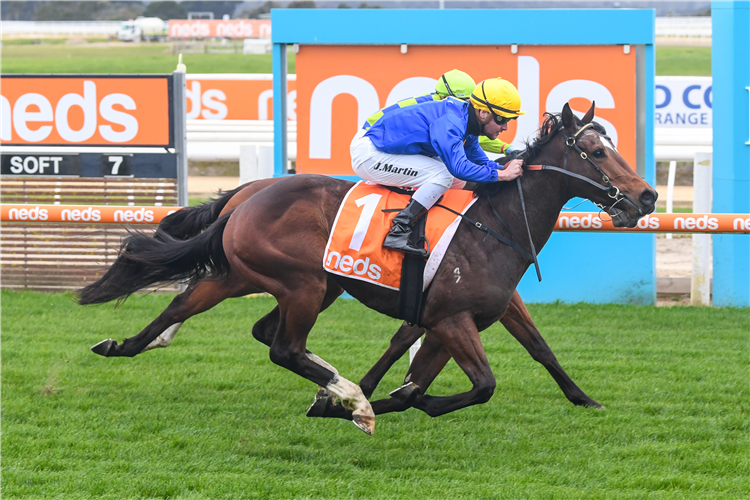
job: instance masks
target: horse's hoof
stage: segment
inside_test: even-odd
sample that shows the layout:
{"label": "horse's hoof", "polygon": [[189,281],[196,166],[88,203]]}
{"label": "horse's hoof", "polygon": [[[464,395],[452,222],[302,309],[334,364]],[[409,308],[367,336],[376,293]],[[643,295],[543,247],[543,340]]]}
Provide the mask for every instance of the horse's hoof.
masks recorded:
{"label": "horse's hoof", "polygon": [[375,421],[375,415],[367,415],[355,413],[352,416],[352,421],[358,428],[364,432],[369,435],[373,435],[374,431]]}
{"label": "horse's hoof", "polygon": [[412,382],[408,382],[395,390],[389,393],[390,396],[401,401],[405,403],[410,401],[412,399],[417,395],[419,390],[419,386]]}
{"label": "horse's hoof", "polygon": [[118,344],[114,339],[106,339],[102,341],[91,347],[91,350],[95,353],[99,355],[107,357],[112,349]]}
{"label": "horse's hoof", "polygon": [[324,417],[327,404],[329,400],[326,398],[318,398],[316,397],[315,401],[311,405],[306,412],[306,417]]}

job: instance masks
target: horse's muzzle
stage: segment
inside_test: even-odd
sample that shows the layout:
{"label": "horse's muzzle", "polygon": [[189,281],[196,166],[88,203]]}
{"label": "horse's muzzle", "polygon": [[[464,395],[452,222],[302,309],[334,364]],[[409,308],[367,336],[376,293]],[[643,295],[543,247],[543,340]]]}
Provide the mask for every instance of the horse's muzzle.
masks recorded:
{"label": "horse's muzzle", "polygon": [[610,207],[607,211],[612,218],[614,227],[623,227],[632,228],[636,227],[639,219],[655,211],[658,194],[654,191],[650,189],[646,189],[640,195],[637,201],[627,194],[624,195],[619,207]]}

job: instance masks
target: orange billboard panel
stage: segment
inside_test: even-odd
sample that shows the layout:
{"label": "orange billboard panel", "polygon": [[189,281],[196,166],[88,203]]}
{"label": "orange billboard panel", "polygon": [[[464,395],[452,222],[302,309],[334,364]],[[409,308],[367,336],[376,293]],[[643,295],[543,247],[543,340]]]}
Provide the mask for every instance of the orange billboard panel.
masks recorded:
{"label": "orange billboard panel", "polygon": [[[273,82],[271,74],[240,74],[236,75],[228,74],[211,75],[207,74],[187,74],[187,119],[224,120],[273,120]],[[288,119],[296,121],[296,75],[289,75],[288,82],[287,109]]]}
{"label": "orange billboard panel", "polygon": [[256,20],[236,19],[234,20],[169,20],[168,35],[173,38],[271,38],[271,20]]}
{"label": "orange billboard panel", "polygon": [[0,102],[2,106],[2,126],[0,130],[0,140],[7,145],[167,146],[171,145],[170,114],[170,76],[152,77],[20,77],[4,76],[0,93]]}
{"label": "orange billboard panel", "polygon": [[521,94],[522,108],[527,114],[510,123],[510,128],[498,138],[523,147],[523,141],[533,139],[546,111],[559,113],[566,101],[581,116],[596,101],[596,118],[607,130],[624,158],[635,168],[636,152],[635,137],[636,105],[635,51],[625,54],[621,46],[520,46],[514,55],[509,46],[408,46],[405,54],[399,46],[313,46],[303,45],[296,56],[298,133],[297,172],[352,176],[348,144],[367,118],[378,110],[399,100],[432,91],[440,74],[455,68],[467,72],[477,81],[501,76],[515,84]]}

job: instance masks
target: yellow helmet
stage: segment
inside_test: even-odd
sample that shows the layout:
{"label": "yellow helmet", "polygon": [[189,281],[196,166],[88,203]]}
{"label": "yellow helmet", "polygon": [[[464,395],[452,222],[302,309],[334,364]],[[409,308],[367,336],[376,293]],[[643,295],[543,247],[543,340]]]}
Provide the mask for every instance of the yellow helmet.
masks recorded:
{"label": "yellow helmet", "polygon": [[471,102],[476,109],[484,110],[490,112],[497,121],[497,116],[509,119],[514,119],[526,113],[520,110],[521,104],[521,99],[517,89],[513,84],[508,81],[498,77],[494,79],[488,79],[483,81],[478,84],[472,93],[471,98]]}

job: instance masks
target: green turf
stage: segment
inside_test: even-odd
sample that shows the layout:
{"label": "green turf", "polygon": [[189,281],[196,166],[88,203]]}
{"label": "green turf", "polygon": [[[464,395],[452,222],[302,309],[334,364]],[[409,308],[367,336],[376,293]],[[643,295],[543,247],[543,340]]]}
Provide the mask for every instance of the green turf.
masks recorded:
{"label": "green turf", "polygon": [[[27,41],[5,41],[2,50],[2,73],[167,73],[175,70],[177,59],[168,44],[129,44],[119,43],[88,45],[53,45],[49,43],[38,45],[16,45]],[[270,55],[212,54],[185,54],[184,58],[189,73],[268,73],[272,71]],[[711,47],[688,47],[658,46],[656,52],[656,75],[678,75],[711,76]],[[295,55],[290,52],[288,56],[290,74],[295,72]]]}
{"label": "green turf", "polygon": [[[311,383],[269,362],[267,349],[250,336],[251,323],[275,305],[271,298],[237,298],[185,323],[171,347],[127,359],[105,359],[92,354],[87,348],[103,338],[132,336],[170,302],[170,295],[137,296],[115,311],[112,305],[80,308],[66,295],[2,292],[2,498],[83,499],[117,498],[224,499],[394,499],[670,499],[747,498],[750,493],[748,347],[748,310],[574,305],[533,305],[530,311],[563,366],[587,393],[605,405],[607,410],[580,409],[567,402],[547,372],[498,325],[482,335],[499,386],[490,402],[433,419],[416,410],[378,417],[375,435],[369,438],[348,421],[305,418],[304,412],[317,388]],[[357,381],[385,348],[399,322],[376,314],[353,301],[341,300],[319,317],[308,346],[338,368],[344,377]],[[468,382],[454,363],[435,382],[431,392],[444,395],[468,389]],[[407,362],[401,359],[375,394],[381,398],[400,384]]]}
{"label": "green turf", "polygon": [[[172,53],[171,47],[167,44],[130,44],[115,43],[91,45],[22,45],[2,46],[1,73],[170,73],[176,69],[178,56]],[[231,54],[183,54],[183,60],[189,73],[272,73],[272,54],[253,55]],[[294,54],[290,53],[288,58],[290,74],[295,72],[295,61]]]}
{"label": "green turf", "polygon": [[711,76],[711,47],[690,47],[668,46],[657,46],[656,51],[656,76]]}
{"label": "green turf", "polygon": [[[672,213],[693,213],[692,208],[684,207],[677,207],[673,208]],[[657,207],[656,213],[666,213],[666,208],[664,207]]]}

